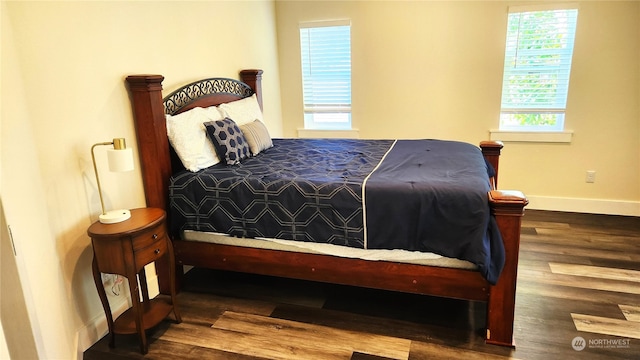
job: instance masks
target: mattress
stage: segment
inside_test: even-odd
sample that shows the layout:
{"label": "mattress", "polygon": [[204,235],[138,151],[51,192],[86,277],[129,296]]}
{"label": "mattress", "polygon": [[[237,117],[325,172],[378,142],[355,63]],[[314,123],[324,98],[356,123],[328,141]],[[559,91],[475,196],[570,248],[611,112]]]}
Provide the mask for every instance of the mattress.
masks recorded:
{"label": "mattress", "polygon": [[370,250],[323,243],[303,242],[290,240],[263,238],[248,239],[234,237],[226,234],[185,230],[181,236],[181,240],[194,241],[226,245],[273,250],[328,255],[346,258],[351,258],[372,261],[384,261],[432,266],[470,270],[477,270],[477,266],[470,262],[458,259],[445,257],[437,254],[396,249],[378,249]]}

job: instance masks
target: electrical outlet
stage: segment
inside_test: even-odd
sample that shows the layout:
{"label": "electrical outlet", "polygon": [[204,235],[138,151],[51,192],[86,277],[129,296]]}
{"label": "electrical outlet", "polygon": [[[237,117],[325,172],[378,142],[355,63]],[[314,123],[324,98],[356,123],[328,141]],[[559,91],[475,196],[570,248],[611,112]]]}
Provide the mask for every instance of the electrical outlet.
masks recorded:
{"label": "electrical outlet", "polygon": [[586,182],[589,183],[593,183],[595,182],[596,172],[597,171],[591,170],[590,170],[586,172]]}

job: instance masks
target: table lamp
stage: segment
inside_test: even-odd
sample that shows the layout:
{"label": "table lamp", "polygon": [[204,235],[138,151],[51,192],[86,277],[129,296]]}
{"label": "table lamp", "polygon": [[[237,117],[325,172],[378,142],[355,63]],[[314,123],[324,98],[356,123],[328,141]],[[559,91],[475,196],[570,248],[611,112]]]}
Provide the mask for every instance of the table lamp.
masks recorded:
{"label": "table lamp", "polygon": [[107,150],[108,163],[110,171],[117,172],[130,171],[134,169],[132,148],[126,148],[125,138],[114,138],[112,142],[103,142],[94,144],[91,148],[92,159],[101,203],[102,213],[99,217],[100,223],[109,224],[118,223],[126,220],[130,218],[131,214],[128,209],[105,211],[105,209],[94,151],[95,147],[100,146],[113,145],[113,148]]}

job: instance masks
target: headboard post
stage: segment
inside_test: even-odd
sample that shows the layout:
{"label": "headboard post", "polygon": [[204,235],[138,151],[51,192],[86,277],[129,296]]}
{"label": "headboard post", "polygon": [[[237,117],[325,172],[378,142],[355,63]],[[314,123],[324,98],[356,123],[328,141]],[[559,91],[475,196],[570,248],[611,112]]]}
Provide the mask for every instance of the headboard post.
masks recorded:
{"label": "headboard post", "polygon": [[131,93],[140,160],[147,206],[167,209],[169,181],[171,173],[171,166],[169,148],[169,144],[167,140],[166,123],[162,95],[162,82],[165,78],[160,75],[133,75],[126,78]]}
{"label": "headboard post", "polygon": [[261,83],[262,79],[263,70],[255,69],[240,70],[240,77],[241,81],[247,84],[253,89],[256,94],[257,100],[259,104],[261,110],[263,110],[262,91]]}

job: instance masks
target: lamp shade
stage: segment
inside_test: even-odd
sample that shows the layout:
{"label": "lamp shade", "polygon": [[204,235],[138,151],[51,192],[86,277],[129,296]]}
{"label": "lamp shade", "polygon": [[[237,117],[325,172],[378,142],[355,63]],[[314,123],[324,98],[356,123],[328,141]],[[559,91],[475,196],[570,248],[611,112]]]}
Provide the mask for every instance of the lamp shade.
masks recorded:
{"label": "lamp shade", "polygon": [[126,148],[122,149],[108,149],[107,152],[109,170],[113,172],[119,172],[130,171],[134,169],[133,152],[131,148]]}

